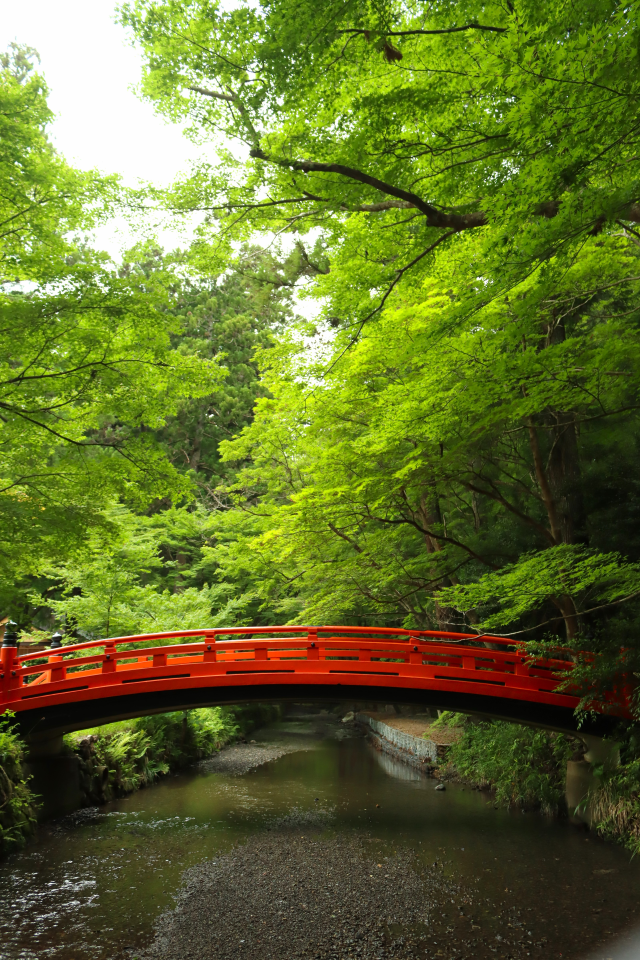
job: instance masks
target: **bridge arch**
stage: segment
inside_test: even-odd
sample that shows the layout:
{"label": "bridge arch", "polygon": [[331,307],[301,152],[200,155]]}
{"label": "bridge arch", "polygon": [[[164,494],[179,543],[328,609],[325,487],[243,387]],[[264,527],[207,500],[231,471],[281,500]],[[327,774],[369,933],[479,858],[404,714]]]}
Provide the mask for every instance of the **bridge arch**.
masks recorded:
{"label": "bridge arch", "polygon": [[[20,655],[10,636],[2,645],[0,665],[0,712],[14,710],[22,733],[30,740],[57,738],[63,733],[116,720],[160,712],[251,701],[327,700],[395,702],[473,713],[575,734],[579,729],[574,712],[580,698],[562,687],[572,666],[567,661],[532,659],[521,644],[499,636],[347,626],[275,626],[202,629],[110,638]],[[580,728],[580,734],[603,735],[610,729],[612,720],[627,712],[619,705],[613,715],[603,713]]]}

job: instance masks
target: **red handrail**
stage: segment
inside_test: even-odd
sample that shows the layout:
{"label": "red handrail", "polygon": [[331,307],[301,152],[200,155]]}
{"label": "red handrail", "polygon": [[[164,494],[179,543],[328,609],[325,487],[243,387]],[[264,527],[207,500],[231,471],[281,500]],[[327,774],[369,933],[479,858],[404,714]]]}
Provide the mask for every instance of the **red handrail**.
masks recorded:
{"label": "red handrail", "polygon": [[[19,656],[15,647],[2,647],[0,674],[0,712],[24,710],[144,692],[209,687],[247,687],[269,684],[324,685],[348,684],[360,688],[365,699],[367,687],[463,692],[575,709],[579,701],[576,693],[561,688],[573,666],[569,661],[532,658],[520,642],[499,636],[437,631],[413,631],[401,628],[336,626],[273,626],[265,627],[230,627],[175,631],[94,640]],[[170,640],[189,642],[161,643]]]}

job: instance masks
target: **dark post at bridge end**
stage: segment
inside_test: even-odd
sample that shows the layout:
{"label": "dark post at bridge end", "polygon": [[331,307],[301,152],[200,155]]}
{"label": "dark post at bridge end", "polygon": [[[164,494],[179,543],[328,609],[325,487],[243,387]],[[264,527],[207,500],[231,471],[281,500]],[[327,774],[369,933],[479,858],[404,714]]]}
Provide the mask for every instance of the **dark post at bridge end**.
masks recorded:
{"label": "dark post at bridge end", "polygon": [[9,692],[12,685],[12,680],[15,676],[15,670],[14,665],[17,658],[17,645],[18,641],[17,624],[12,621],[8,621],[5,626],[4,634],[0,651],[0,704],[9,700]]}
{"label": "dark post at bridge end", "polygon": [[50,649],[59,649],[62,645],[62,640],[63,636],[60,631],[56,631],[51,638]]}
{"label": "dark post at bridge end", "polygon": [[17,629],[17,625],[14,621],[10,620],[6,623],[2,644],[2,647],[17,647],[18,638]]}

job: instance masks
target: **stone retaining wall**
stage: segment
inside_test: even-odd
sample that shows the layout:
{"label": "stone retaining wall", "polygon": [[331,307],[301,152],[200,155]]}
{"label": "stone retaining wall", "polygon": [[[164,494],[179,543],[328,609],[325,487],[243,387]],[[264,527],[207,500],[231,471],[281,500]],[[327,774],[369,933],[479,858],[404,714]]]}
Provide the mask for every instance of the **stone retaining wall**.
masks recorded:
{"label": "stone retaining wall", "polygon": [[380,721],[373,718],[368,713],[356,713],[356,720],[366,725],[380,736],[401,750],[422,761],[430,761],[435,763],[437,759],[437,746],[433,741],[413,736],[396,729]]}

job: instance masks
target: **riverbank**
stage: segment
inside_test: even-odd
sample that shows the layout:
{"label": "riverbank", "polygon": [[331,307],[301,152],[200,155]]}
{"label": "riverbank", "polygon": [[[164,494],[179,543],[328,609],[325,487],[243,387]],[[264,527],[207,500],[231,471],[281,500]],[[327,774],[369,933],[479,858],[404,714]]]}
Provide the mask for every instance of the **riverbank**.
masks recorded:
{"label": "riverbank", "polygon": [[25,753],[24,745],[12,726],[12,715],[0,715],[0,859],[12,852],[23,847],[35,831],[38,808],[37,799],[26,782],[23,768]]}
{"label": "riverbank", "polygon": [[[461,714],[444,712],[439,719],[368,712],[357,716],[360,722],[367,724],[369,738],[374,745],[398,760],[444,782],[456,782],[489,793],[494,806],[538,812],[555,817],[570,817],[603,838],[623,845],[635,855],[640,853],[640,760],[638,753],[640,738],[636,729],[627,727],[619,733],[620,764],[590,764],[585,758],[585,747],[580,738],[496,720],[477,720]],[[422,742],[426,739],[437,754],[437,761],[425,763]],[[569,790],[567,782],[569,772],[581,779],[581,783]]]}
{"label": "riverbank", "polygon": [[389,712],[376,712],[368,710],[355,713],[354,718],[365,730],[370,741],[375,748],[419,770],[426,775],[438,776],[439,764],[445,759],[449,746],[463,735],[462,729],[441,724],[429,715],[396,715]]}
{"label": "riverbank", "polygon": [[65,744],[80,760],[81,807],[105,803],[153,783],[158,777],[183,768],[216,753],[239,737],[245,737],[258,725],[276,720],[280,715],[279,707],[272,705],[254,705],[250,706],[202,708],[189,711],[143,717],[69,735],[65,739]]}
{"label": "riverbank", "polygon": [[277,705],[258,705],[205,708],[184,712],[154,715],[97,727],[65,736],[63,750],[59,756],[29,762],[24,744],[12,728],[11,716],[0,719],[0,858],[22,848],[34,834],[37,823],[83,808],[102,805],[150,785],[166,774],[182,769],[214,754],[239,738],[244,738],[258,726],[279,719],[281,712]]}

